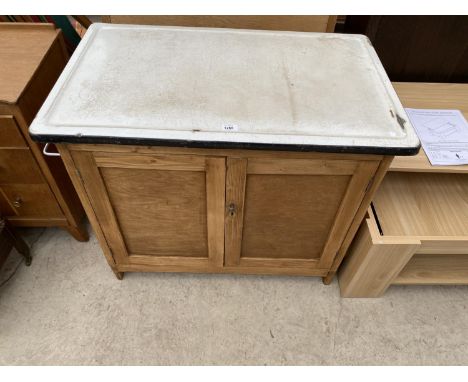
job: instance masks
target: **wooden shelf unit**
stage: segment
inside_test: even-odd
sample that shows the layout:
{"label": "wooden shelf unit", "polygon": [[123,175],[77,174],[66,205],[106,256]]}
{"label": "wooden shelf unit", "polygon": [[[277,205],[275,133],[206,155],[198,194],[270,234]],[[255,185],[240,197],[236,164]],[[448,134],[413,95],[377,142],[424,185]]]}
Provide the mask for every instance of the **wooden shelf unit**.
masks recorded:
{"label": "wooden shelf unit", "polygon": [[[375,196],[367,217],[362,224],[350,248],[339,273],[340,290],[343,297],[379,297],[391,284],[468,284],[468,166],[431,166],[423,149],[416,157],[395,157]],[[438,108],[461,109],[466,119],[468,116],[468,85],[456,84],[401,84],[394,84],[404,106],[416,108]]]}

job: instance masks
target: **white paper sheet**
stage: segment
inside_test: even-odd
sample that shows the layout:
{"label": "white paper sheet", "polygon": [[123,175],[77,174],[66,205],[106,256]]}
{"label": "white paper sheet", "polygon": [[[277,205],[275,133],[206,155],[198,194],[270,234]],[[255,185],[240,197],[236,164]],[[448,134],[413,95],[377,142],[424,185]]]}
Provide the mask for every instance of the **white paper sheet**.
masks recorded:
{"label": "white paper sheet", "polygon": [[468,124],[463,115],[459,110],[436,109],[418,109],[406,108],[407,114],[421,142],[422,146],[432,165],[461,165],[468,164]]}

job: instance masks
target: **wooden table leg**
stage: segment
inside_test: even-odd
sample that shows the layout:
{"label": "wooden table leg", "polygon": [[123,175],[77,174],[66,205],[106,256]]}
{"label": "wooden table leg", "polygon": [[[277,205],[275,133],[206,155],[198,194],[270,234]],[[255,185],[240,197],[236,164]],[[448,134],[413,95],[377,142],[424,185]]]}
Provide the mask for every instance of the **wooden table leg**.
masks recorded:
{"label": "wooden table leg", "polygon": [[32,260],[29,247],[26,243],[4,219],[0,219],[0,230],[1,234],[6,240],[10,242],[13,247],[24,257],[25,263],[28,267],[31,264]]}

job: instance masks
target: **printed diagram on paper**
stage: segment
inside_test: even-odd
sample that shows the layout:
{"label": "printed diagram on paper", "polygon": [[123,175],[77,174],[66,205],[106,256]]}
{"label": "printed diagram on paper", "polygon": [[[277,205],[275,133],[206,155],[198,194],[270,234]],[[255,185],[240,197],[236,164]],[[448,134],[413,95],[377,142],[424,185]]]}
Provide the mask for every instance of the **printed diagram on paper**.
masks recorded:
{"label": "printed diagram on paper", "polygon": [[459,165],[468,164],[468,124],[460,110],[417,109],[405,108],[411,122],[417,133],[426,154],[432,165]]}

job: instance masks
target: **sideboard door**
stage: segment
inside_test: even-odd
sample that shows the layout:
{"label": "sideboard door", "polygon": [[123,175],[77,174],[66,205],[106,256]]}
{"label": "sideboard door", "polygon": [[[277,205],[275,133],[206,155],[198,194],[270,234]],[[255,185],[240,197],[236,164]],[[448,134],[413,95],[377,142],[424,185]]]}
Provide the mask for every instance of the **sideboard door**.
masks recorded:
{"label": "sideboard door", "polygon": [[223,266],[224,252],[225,158],[204,156],[99,152],[72,151],[72,155],[100,226],[120,271],[134,271],[151,270],[176,271],[180,270],[205,271]]}
{"label": "sideboard door", "polygon": [[330,267],[379,164],[376,160],[287,159],[277,158],[244,158],[227,158],[226,191],[225,266],[230,267],[239,267],[246,269],[253,267],[264,269],[266,273],[312,274],[325,275]]}

